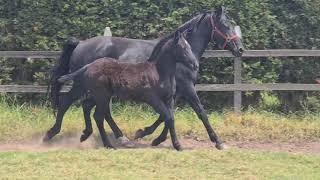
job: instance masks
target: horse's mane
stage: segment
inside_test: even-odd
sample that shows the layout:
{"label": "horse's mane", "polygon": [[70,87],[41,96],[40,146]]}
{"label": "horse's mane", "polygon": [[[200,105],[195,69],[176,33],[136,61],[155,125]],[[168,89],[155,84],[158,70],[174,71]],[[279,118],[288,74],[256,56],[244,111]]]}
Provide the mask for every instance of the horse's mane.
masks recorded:
{"label": "horse's mane", "polygon": [[162,49],[162,47],[174,36],[171,36],[171,34],[169,35],[164,37],[157,43],[152,52],[151,55],[147,61],[152,62],[156,60]]}
{"label": "horse's mane", "polygon": [[151,62],[157,59],[157,57],[160,53],[162,48],[168,41],[174,37],[175,32],[178,31],[183,32],[187,30],[191,30],[196,27],[197,27],[207,14],[207,12],[204,12],[199,14],[194,17],[177,28],[176,31],[164,37],[157,43],[152,52],[151,55],[147,61]]}

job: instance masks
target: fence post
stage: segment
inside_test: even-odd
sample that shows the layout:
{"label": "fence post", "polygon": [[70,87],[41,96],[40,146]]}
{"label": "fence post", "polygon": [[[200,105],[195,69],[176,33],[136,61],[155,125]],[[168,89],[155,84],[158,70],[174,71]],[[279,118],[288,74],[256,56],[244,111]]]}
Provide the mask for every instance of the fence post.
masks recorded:
{"label": "fence post", "polygon": [[[110,27],[105,27],[104,34],[104,36],[111,37],[112,37],[112,33]],[[112,111],[112,99],[111,97],[109,104],[109,107],[111,113]]]}
{"label": "fence post", "polygon": [[[242,61],[241,57],[237,57],[235,58],[234,59],[234,84],[238,85],[242,83],[241,77],[242,65]],[[240,91],[234,91],[234,110],[236,114],[241,114],[242,96],[242,92]]]}
{"label": "fence post", "polygon": [[110,36],[111,38],[112,34],[110,27],[106,27],[104,31],[104,36]]}

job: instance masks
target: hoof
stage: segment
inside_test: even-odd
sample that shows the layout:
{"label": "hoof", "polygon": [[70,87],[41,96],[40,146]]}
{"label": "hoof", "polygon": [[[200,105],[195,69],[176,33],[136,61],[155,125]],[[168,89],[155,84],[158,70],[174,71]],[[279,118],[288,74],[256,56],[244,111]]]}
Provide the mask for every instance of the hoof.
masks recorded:
{"label": "hoof", "polygon": [[46,134],[43,138],[42,140],[43,142],[47,142],[51,139],[48,134],[47,132]]}
{"label": "hoof", "polygon": [[131,141],[127,138],[128,137],[123,136],[118,138],[117,137],[117,141],[119,144],[123,144],[129,142]]}
{"label": "hoof", "polygon": [[122,146],[129,148],[131,148],[135,146],[136,145],[127,138],[128,137],[123,136],[121,137],[120,137],[116,140],[118,141],[116,142]]}
{"label": "hoof", "polygon": [[151,145],[154,146],[158,146],[160,143],[160,141],[156,139],[152,141]]}
{"label": "hoof", "polygon": [[83,142],[88,139],[90,135],[84,134],[82,134],[80,138],[80,142]]}
{"label": "hoof", "polygon": [[86,128],[85,131],[84,129],[80,138],[80,142],[82,142],[88,139],[92,133],[93,132],[92,129],[87,130]]}
{"label": "hoof", "polygon": [[140,129],[136,131],[134,139],[136,140],[137,139],[143,138],[144,136],[144,131],[141,129]]}
{"label": "hoof", "polygon": [[218,143],[214,146],[219,150],[223,150],[227,149],[227,146],[222,143],[219,143],[218,145]]}
{"label": "hoof", "polygon": [[177,151],[183,151],[183,149],[181,145],[179,144],[175,144],[174,147]]}
{"label": "hoof", "polygon": [[104,147],[108,150],[117,150],[117,148],[112,146],[106,146]]}

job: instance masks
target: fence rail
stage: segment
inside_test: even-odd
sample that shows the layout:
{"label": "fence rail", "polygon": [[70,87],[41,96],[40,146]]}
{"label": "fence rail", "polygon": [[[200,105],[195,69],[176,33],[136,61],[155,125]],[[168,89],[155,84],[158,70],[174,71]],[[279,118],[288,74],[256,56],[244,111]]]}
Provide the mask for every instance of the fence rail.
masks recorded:
{"label": "fence rail", "polygon": [[[234,58],[234,84],[200,84],[196,85],[197,91],[234,91],[234,105],[236,113],[241,111],[241,93],[244,91],[271,91],[275,90],[280,91],[320,91],[320,85],[316,84],[292,84],[288,83],[284,84],[242,84],[241,80],[242,62],[242,58],[235,58],[230,51],[217,50],[208,50],[204,53],[203,57],[223,57]],[[245,51],[242,57],[309,57],[317,57],[320,61],[320,50],[291,49],[277,49],[275,50],[249,50]],[[0,58],[20,58],[43,59],[54,59],[58,57],[61,51],[0,51]],[[47,86],[27,85],[0,85],[0,92],[27,93],[27,92],[36,93],[43,93],[47,91]],[[65,86],[62,91],[67,91],[69,87]]]}
{"label": "fence rail", "polygon": [[[249,50],[245,51],[242,57],[310,57],[314,56],[315,57],[319,57],[320,55],[320,50],[315,50],[295,49],[274,49],[270,50]],[[7,58],[27,58],[38,59],[55,58],[59,57],[59,56],[61,52],[59,51],[0,51],[0,57]],[[207,50],[203,55],[203,57],[227,57],[231,58],[234,57],[230,51],[222,50]]]}
{"label": "fence rail", "polygon": [[[242,92],[249,91],[320,91],[320,85],[316,84],[300,84],[282,83],[278,83],[276,84],[272,83],[269,83],[265,84],[197,84],[196,86],[196,90],[198,91],[215,92],[221,92],[242,91]],[[8,92],[13,93],[46,93],[47,91],[47,86],[41,85],[1,85],[0,88],[0,93]],[[61,92],[68,92],[71,86],[64,86]]]}

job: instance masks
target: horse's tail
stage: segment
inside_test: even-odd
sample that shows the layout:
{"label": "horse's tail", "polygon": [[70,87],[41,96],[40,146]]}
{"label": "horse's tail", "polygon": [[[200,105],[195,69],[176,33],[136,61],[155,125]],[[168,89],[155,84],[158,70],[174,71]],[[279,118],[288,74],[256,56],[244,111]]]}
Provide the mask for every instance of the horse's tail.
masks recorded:
{"label": "horse's tail", "polygon": [[59,93],[61,89],[62,86],[63,85],[56,80],[63,75],[67,74],[69,71],[69,64],[71,56],[75,48],[76,48],[80,41],[73,37],[68,39],[66,43],[64,44],[63,49],[61,55],[58,60],[50,75],[50,82],[48,86],[48,92],[50,88],[50,101],[52,106],[54,110],[55,111],[59,104]]}
{"label": "horse's tail", "polygon": [[91,64],[88,64],[84,66],[78,70],[72,73],[65,75],[64,75],[57,79],[57,83],[58,82],[62,84],[68,81],[74,80],[74,79],[79,77],[79,76],[83,75],[83,74],[87,69],[87,67]]}

